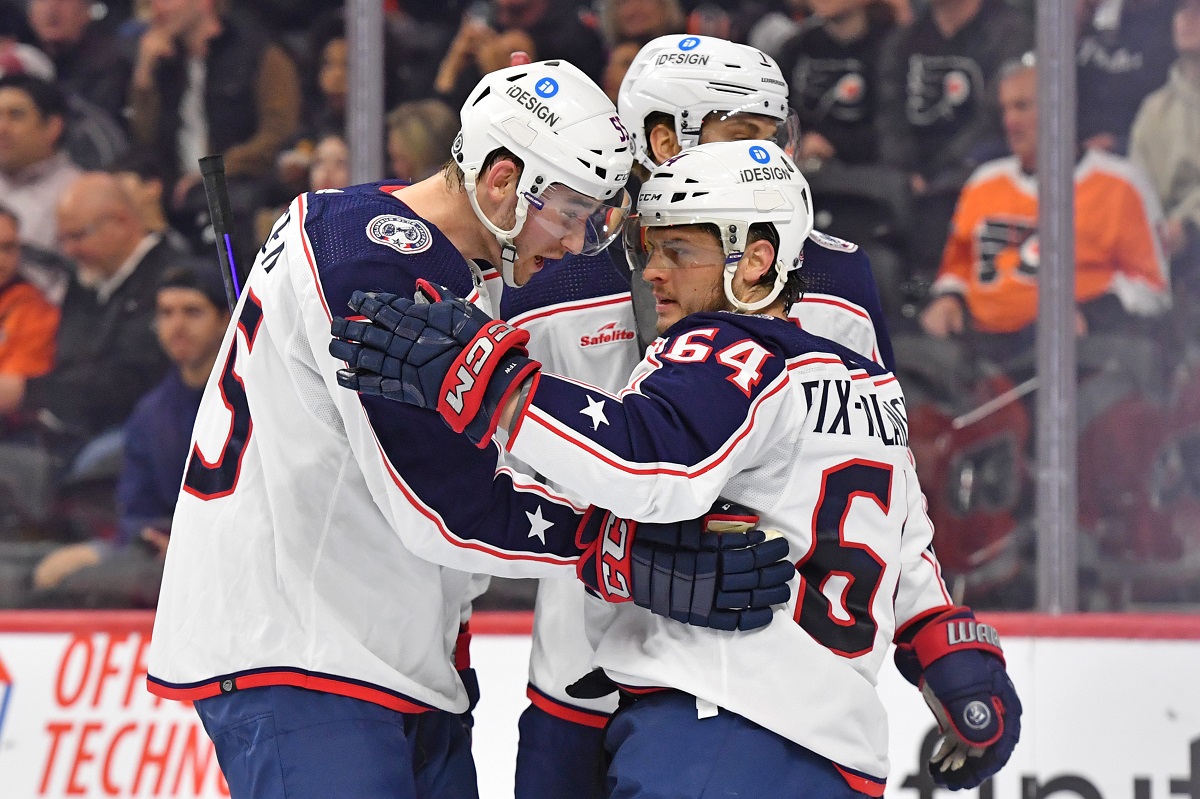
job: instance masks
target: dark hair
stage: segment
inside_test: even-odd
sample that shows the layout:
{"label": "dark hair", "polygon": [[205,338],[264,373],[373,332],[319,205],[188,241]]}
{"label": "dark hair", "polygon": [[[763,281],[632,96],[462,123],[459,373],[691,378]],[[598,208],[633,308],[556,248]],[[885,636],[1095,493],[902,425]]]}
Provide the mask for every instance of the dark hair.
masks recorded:
{"label": "dark hair", "polygon": [[[484,160],[477,174],[484,175],[496,163],[501,160],[508,160],[514,163],[520,171],[524,169],[524,163],[520,158],[506,148],[500,147],[491,152]],[[453,190],[462,190],[465,186],[464,173],[453,156],[442,168],[442,174],[448,186]]]}
{"label": "dark hair", "polygon": [[227,301],[224,284],[217,265],[201,258],[187,257],[163,271],[158,283],[158,290],[177,288],[191,289],[200,292],[211,302],[218,311],[227,311]]}
{"label": "dark hair", "polygon": [[[771,288],[777,279],[778,272],[779,238],[777,229],[773,223],[765,222],[751,224],[747,236],[747,246],[759,240],[766,240],[772,245],[776,256],[775,262],[759,280],[756,284]],[[797,301],[807,288],[800,269],[791,269],[787,274],[784,286],[779,296],[783,300],[785,313]]]}
{"label": "dark hair", "polygon": [[0,204],[0,217],[7,218],[12,221],[13,225],[19,229],[20,227],[20,221],[15,212],[6,206]]}
{"label": "dark hair", "polygon": [[0,90],[11,88],[24,92],[29,96],[43,118],[57,116],[65,120],[67,111],[66,97],[56,84],[25,73],[11,73],[0,76]]}

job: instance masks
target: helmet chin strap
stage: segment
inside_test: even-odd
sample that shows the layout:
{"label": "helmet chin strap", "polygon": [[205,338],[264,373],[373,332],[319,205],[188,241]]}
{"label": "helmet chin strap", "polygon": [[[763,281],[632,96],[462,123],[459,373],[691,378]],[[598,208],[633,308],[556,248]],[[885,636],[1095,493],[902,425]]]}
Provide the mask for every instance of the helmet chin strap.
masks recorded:
{"label": "helmet chin strap", "polygon": [[464,173],[464,185],[472,208],[478,219],[494,236],[501,247],[501,272],[505,285],[515,288],[519,285],[515,282],[514,265],[518,254],[514,240],[523,227],[527,217],[528,201],[519,192],[515,213],[516,219],[512,229],[504,230],[491,221],[480,207],[476,194],[476,177],[474,173]]}
{"label": "helmet chin strap", "polygon": [[723,281],[726,298],[737,313],[755,313],[766,308],[776,300],[784,288],[787,278],[786,272],[781,268],[782,264],[777,264],[777,277],[768,295],[758,301],[747,303],[736,297],[732,285],[739,261],[727,265],[724,269]]}

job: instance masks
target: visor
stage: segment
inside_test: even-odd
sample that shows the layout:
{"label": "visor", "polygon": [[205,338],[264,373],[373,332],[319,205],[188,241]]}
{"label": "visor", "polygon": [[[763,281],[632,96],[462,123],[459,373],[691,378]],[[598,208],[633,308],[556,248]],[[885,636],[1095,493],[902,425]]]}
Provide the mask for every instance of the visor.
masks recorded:
{"label": "visor", "polygon": [[561,240],[569,250],[585,255],[597,255],[616,239],[629,215],[631,201],[628,192],[623,188],[609,200],[602,201],[582,194],[560,183],[553,183],[541,195],[524,194],[530,208],[525,224],[537,226],[556,239]]}
{"label": "visor", "polygon": [[[626,258],[631,270],[639,275],[647,268],[679,269],[705,267],[723,267],[728,261],[723,247],[708,236],[688,235],[675,229],[680,225],[703,224],[714,227],[711,217],[692,221],[673,221],[670,226],[643,226],[641,215],[633,214],[624,227],[624,246]],[[736,261],[741,256],[740,252],[729,256]],[[699,237],[709,241],[697,241]]]}
{"label": "visor", "polygon": [[704,125],[720,124],[728,130],[719,138],[712,138],[711,134],[707,141],[731,141],[761,139],[772,141],[794,161],[801,140],[799,119],[796,110],[792,108],[788,108],[788,116],[780,120],[749,108],[741,108],[728,111],[720,111],[709,114],[704,121]]}

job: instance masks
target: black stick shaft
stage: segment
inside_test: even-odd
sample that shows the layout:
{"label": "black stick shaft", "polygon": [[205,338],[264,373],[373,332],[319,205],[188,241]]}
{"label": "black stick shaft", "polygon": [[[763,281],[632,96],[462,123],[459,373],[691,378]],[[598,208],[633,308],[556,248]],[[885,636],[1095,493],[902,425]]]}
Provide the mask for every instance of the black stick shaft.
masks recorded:
{"label": "black stick shaft", "polygon": [[207,199],[220,267],[231,313],[236,305],[246,276],[238,268],[234,258],[232,242],[233,228],[232,215],[222,155],[209,155],[198,160]]}

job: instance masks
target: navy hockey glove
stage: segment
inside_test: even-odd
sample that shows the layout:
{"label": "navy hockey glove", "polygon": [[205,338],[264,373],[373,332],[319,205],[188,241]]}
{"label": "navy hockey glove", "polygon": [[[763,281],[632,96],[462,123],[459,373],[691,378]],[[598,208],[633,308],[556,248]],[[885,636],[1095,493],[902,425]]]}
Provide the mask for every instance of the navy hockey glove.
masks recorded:
{"label": "navy hockey glove", "polygon": [[499,414],[510,395],[541,366],[527,356],[528,333],[494,319],[470,303],[426,281],[418,280],[415,301],[385,293],[353,292],[348,305],[366,320],[332,319],[330,354],[347,362],[349,368],[338,371],[338,384],[366,395],[375,395],[438,412],[455,432],[463,433],[481,449],[487,446],[496,427]]}
{"label": "navy hockey glove", "polygon": [[675,523],[642,523],[622,518],[594,506],[589,509],[577,530],[576,543],[583,550],[577,570],[580,579],[595,593],[610,603],[632,601],[658,615],[696,626],[727,630],[749,630],[765,626],[772,618],[771,606],[786,603],[790,597],[788,582],[796,573],[788,559],[789,547],[784,539],[754,528],[759,517],[744,507],[719,499],[707,514],[699,518]]}
{"label": "navy hockey glove", "polygon": [[994,628],[977,620],[969,607],[954,607],[917,623],[898,636],[895,663],[906,679],[918,686],[937,720],[944,737],[928,766],[936,785],[956,790],[975,787],[1000,770],[1008,760],[1019,738],[1022,706],[1006,670],[998,635]]}

